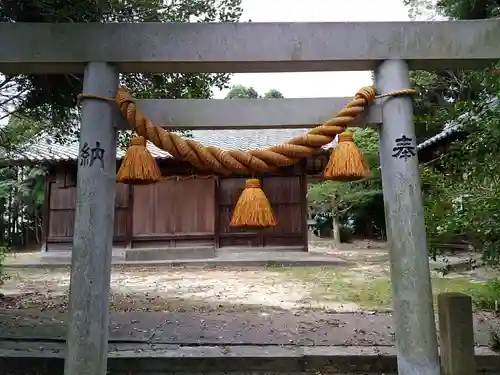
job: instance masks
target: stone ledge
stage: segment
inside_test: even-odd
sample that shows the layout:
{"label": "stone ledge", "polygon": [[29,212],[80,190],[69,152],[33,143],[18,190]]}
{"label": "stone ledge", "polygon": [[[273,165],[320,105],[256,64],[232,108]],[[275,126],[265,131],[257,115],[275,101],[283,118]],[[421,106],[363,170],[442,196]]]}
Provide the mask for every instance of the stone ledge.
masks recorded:
{"label": "stone ledge", "polygon": [[[334,256],[317,256],[310,253],[303,252],[300,254],[291,251],[284,254],[279,254],[271,252],[265,256],[261,254],[252,254],[249,252],[245,255],[223,256],[211,258],[190,259],[154,260],[127,261],[125,260],[113,260],[112,265],[120,268],[127,267],[175,267],[198,268],[237,267],[265,267],[269,266],[282,267],[298,267],[347,266],[355,264],[352,261],[344,260]],[[28,268],[32,267],[59,268],[66,268],[71,265],[71,261],[69,260],[50,259],[52,260],[40,259],[27,262],[6,262],[3,268]]]}
{"label": "stone ledge", "polygon": [[[183,372],[214,371],[237,372],[244,368],[246,373],[271,371],[291,373],[296,372],[324,371],[332,373],[358,373],[375,372],[396,373],[397,368],[395,347],[388,347],[292,346],[194,346],[135,344],[110,344],[108,370],[110,374],[143,374],[178,371]],[[34,373],[25,371],[29,369],[36,369],[38,375],[53,375],[62,372],[65,348],[62,342],[41,343],[9,342],[8,349],[0,349],[0,367],[12,375]],[[476,347],[476,356],[478,374],[496,374],[500,366],[500,356],[486,347]],[[0,345],[4,348],[8,345]]]}
{"label": "stone ledge", "polygon": [[149,248],[137,248],[127,249],[125,252],[125,262],[136,261],[134,262],[149,261],[174,260],[206,259],[211,259],[216,257],[216,252],[214,246],[209,246],[205,247],[193,247]]}

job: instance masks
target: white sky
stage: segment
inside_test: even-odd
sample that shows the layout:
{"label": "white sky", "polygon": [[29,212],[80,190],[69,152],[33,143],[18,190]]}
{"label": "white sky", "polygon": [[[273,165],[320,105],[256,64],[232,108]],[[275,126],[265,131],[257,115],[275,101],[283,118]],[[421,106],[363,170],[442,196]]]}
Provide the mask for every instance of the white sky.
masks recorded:
{"label": "white sky", "polygon": [[[250,19],[254,22],[338,22],[361,21],[409,21],[408,11],[401,0],[295,0],[243,0],[242,4],[244,11],[241,21],[245,22]],[[371,72],[343,72],[287,73],[241,74],[234,74],[231,81],[231,85],[240,84],[254,87],[258,93],[263,94],[271,89],[278,89],[286,98],[303,97],[349,97],[354,95],[359,88],[371,84]],[[224,98],[228,90],[222,91],[215,89],[215,98]]]}
{"label": "white sky", "polygon": [[[408,11],[401,0],[352,0],[346,1],[332,0],[242,0],[242,6],[244,11],[241,21],[245,22],[250,19],[254,22],[343,22],[366,21],[409,21]],[[349,97],[354,95],[360,87],[371,85],[371,72],[343,72],[285,73],[271,73],[235,74],[231,81],[231,85],[240,84],[254,87],[258,93],[263,94],[271,89],[278,89],[286,98],[303,97]],[[224,98],[228,90],[218,91],[214,92],[215,98]]]}

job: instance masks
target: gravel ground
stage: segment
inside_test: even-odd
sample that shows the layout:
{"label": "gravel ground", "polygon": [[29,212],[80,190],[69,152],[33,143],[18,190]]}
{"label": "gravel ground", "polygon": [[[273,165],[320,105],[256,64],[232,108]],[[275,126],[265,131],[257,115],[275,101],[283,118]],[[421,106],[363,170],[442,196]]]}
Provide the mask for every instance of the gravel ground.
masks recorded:
{"label": "gravel ground", "polygon": [[[178,311],[222,309],[226,311],[244,310],[289,309],[299,306],[300,302],[308,295],[308,287],[287,279],[286,275],[267,269],[246,270],[242,269],[196,269],[157,267],[155,268],[117,268],[113,270],[111,283],[112,295],[112,311]],[[69,284],[69,269],[45,269],[27,268],[10,272],[10,278],[0,289],[4,296],[5,307],[14,308],[65,309]]]}
{"label": "gravel ground", "polygon": [[[307,267],[285,268],[270,267],[260,268],[197,268],[163,267],[145,268],[113,267],[111,286],[111,311],[268,311],[318,308],[337,312],[386,311],[391,305],[390,276],[386,243],[370,241],[360,241],[350,244],[342,244],[341,249],[333,249],[330,241],[319,240],[310,242],[310,251],[320,253],[333,253],[338,257],[351,261],[354,265],[347,267]],[[67,297],[69,286],[69,269],[61,268],[47,269],[32,267],[8,270],[10,278],[0,288],[0,308],[59,311],[64,312],[67,307]],[[447,291],[467,291],[478,281],[474,273],[456,273],[443,277],[433,271],[433,281],[436,293]]]}

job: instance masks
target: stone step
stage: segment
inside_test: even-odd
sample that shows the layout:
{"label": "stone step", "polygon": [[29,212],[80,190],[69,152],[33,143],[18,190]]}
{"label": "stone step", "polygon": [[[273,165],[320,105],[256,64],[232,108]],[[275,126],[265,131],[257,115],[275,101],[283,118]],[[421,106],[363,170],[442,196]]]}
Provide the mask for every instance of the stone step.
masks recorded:
{"label": "stone step", "polygon": [[[145,375],[166,373],[171,374],[198,374],[203,373],[243,375],[242,368],[245,375],[278,373],[285,374],[342,374],[346,375],[357,374],[397,374],[396,354],[394,347],[378,347],[300,346],[245,346],[241,345],[231,346],[200,346],[158,345],[130,343],[110,343],[108,361],[108,375]],[[4,373],[12,375],[54,375],[63,373],[65,350],[65,342],[0,342],[0,366]],[[478,347],[476,350],[477,374],[500,374],[500,356],[486,347]]]}
{"label": "stone step", "polygon": [[159,248],[155,248],[127,249],[125,253],[125,261],[129,262],[132,261],[136,262],[147,261],[174,260],[199,259],[211,259],[217,256],[215,248],[211,245],[206,247],[181,247]]}

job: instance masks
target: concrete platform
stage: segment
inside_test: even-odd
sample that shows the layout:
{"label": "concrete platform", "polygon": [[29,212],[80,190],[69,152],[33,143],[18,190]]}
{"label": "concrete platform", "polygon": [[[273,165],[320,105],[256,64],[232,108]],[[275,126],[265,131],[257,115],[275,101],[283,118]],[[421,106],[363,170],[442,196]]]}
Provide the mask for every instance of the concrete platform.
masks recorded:
{"label": "concrete platform", "polygon": [[125,250],[125,256],[124,260],[127,262],[134,261],[134,262],[149,261],[179,260],[186,259],[186,260],[199,259],[212,259],[218,256],[214,247],[195,247],[191,248],[175,247],[171,248],[139,248],[141,249],[134,248]]}
{"label": "concrete platform", "polygon": [[[257,251],[259,250],[237,252],[226,250],[215,250],[215,257],[205,258],[180,258],[156,260],[127,260],[126,253],[131,250],[119,249],[113,249],[112,264],[118,266],[130,267],[145,266],[161,266],[206,267],[228,266],[243,267],[284,266],[282,267],[299,266],[344,266],[353,264],[352,262],[339,258],[333,254],[298,251],[281,251],[278,249],[270,251]],[[67,251],[56,251],[58,252],[36,253],[31,253],[28,257],[25,253],[17,256],[9,256],[5,261],[4,266],[9,268],[30,267],[66,267],[71,265],[71,252]]]}
{"label": "concrete platform", "polygon": [[[266,346],[345,346],[393,346],[395,342],[392,317],[390,313],[331,313],[320,311],[284,311],[271,312],[151,312],[118,312],[110,314],[109,341],[116,343],[135,343],[162,344],[188,346]],[[66,313],[14,310],[0,311],[0,341],[39,341],[54,342],[65,340],[67,317]],[[500,324],[492,314],[481,313],[475,315],[474,322],[476,347],[487,347],[491,339],[491,329],[498,330]]]}
{"label": "concrete platform", "polygon": [[[235,313],[154,313],[148,312],[114,313],[111,317],[110,327],[108,368],[111,375],[176,373],[191,374],[207,373],[260,374],[280,373],[285,374],[340,373],[345,374],[395,374],[397,366],[392,329],[392,318],[390,314],[334,314],[322,312],[301,313],[286,311],[269,314]],[[65,353],[66,319],[65,314],[49,313],[28,314],[18,311],[5,311],[0,314],[0,373],[14,375],[61,375]],[[496,324],[493,316],[483,314],[475,316],[476,355],[479,374],[500,374],[500,356],[488,348],[489,330]]]}
{"label": "concrete platform", "polygon": [[[213,346],[146,345],[128,344],[111,344],[108,359],[108,374],[113,375],[190,374],[232,374],[236,375],[261,374],[340,374],[347,375],[362,374],[366,375],[375,374],[395,375],[397,371],[396,349],[392,347],[341,347],[321,346],[313,347],[291,346]],[[8,348],[2,350],[0,342],[0,366],[3,374],[16,375],[62,375],[64,366],[65,343],[38,343],[38,348],[27,350],[26,343],[9,343]],[[477,375],[500,375],[500,356],[485,347],[476,349]]]}

